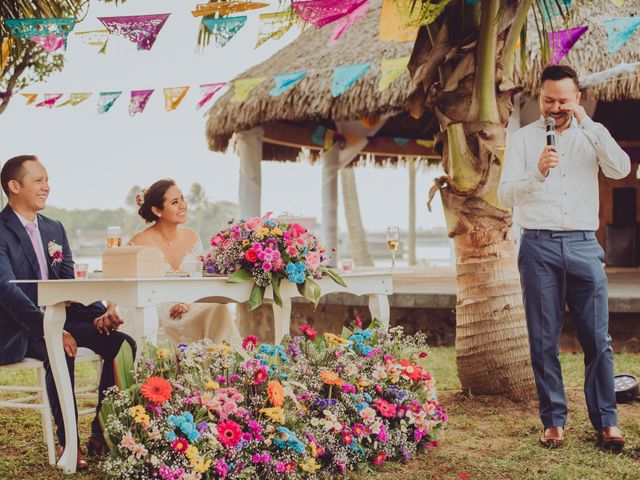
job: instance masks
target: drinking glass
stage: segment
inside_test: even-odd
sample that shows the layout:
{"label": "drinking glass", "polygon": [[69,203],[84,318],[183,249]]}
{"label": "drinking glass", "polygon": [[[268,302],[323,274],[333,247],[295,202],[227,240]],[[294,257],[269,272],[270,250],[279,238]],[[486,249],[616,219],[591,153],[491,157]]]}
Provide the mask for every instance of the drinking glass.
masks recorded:
{"label": "drinking glass", "polygon": [[399,231],[399,226],[389,226],[386,231],[386,235],[387,247],[391,251],[392,259],[392,268],[391,266],[392,272],[395,268],[395,262],[396,252],[398,248],[400,242]]}
{"label": "drinking glass", "polygon": [[76,279],[87,279],[88,268],[88,264],[86,263],[74,263],[74,275]]}
{"label": "drinking glass", "polygon": [[107,240],[108,248],[116,247],[120,247],[122,244],[122,231],[120,226],[109,226],[107,229]]}
{"label": "drinking glass", "polygon": [[344,273],[348,273],[353,270],[354,265],[353,260],[354,259],[349,258],[345,258],[341,260],[342,265],[342,269]]}
{"label": "drinking glass", "polygon": [[199,278],[203,276],[203,263],[198,260],[194,260],[188,261],[183,262],[182,267],[185,272],[189,273],[189,276],[193,278]]}

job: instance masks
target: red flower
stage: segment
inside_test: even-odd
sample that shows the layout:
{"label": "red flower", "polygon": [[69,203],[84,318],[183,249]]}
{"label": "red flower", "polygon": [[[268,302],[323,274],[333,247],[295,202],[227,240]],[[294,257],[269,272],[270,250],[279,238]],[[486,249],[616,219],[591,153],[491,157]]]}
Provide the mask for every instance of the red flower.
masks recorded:
{"label": "red flower", "polygon": [[253,263],[255,263],[258,258],[258,254],[252,247],[245,252],[245,258],[248,262]]}
{"label": "red flower", "polygon": [[243,349],[250,351],[254,350],[257,344],[257,337],[252,335],[244,338],[242,344]]}
{"label": "red flower", "polygon": [[266,366],[262,365],[258,367],[254,373],[253,379],[255,384],[261,384],[267,381],[269,374],[267,369]]}
{"label": "red flower", "polygon": [[307,324],[302,324],[299,328],[302,333],[309,339],[313,342],[317,337],[317,332],[311,325]]}
{"label": "red flower", "polygon": [[396,406],[388,402],[381,398],[379,398],[373,403],[383,417],[394,417],[396,414]]}
{"label": "red flower", "polygon": [[173,450],[177,452],[184,453],[187,449],[189,445],[188,444],[187,440],[183,438],[178,438],[172,442],[171,446]]}
{"label": "red flower", "polygon": [[376,465],[381,465],[385,462],[386,458],[386,453],[384,452],[379,452],[375,457],[372,462]]}
{"label": "red flower", "polygon": [[223,446],[231,447],[235,447],[242,439],[242,431],[238,423],[234,421],[230,420],[219,422],[217,427],[218,433],[218,439]]}
{"label": "red flower", "polygon": [[353,442],[353,438],[352,434],[348,432],[344,432],[342,436],[342,438],[345,444],[348,445],[352,444]]}
{"label": "red flower", "polygon": [[422,367],[414,364],[405,359],[402,359],[399,364],[405,368],[405,373],[411,380],[415,381],[419,381],[422,377],[423,369]]}
{"label": "red flower", "polygon": [[147,380],[140,388],[141,392],[146,399],[154,403],[160,404],[170,399],[172,391],[171,384],[166,379],[156,376],[147,379]]}

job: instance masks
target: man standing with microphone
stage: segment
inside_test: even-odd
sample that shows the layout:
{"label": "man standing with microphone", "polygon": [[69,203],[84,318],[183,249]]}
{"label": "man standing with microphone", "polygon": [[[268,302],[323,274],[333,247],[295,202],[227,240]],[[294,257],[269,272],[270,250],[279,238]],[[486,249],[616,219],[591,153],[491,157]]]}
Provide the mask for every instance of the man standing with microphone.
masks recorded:
{"label": "man standing with microphone", "polygon": [[607,280],[603,267],[604,253],[595,236],[599,221],[598,173],[601,168],[605,176],[615,179],[625,178],[630,173],[630,160],[603,125],[593,121],[579,104],[580,94],[577,74],[570,66],[550,65],[542,71],[539,98],[541,118],[512,134],[508,141],[498,195],[504,207],[514,207],[514,222],[523,228],[518,258],[529,337],[531,357],[539,401],[539,410],[544,429],[540,441],[544,446],[563,445],[567,410],[559,358],[559,346],[564,312],[566,303],[575,319],[579,340],[585,353],[585,380],[584,389],[590,421],[597,432],[601,447],[619,449],[624,445],[624,436],[617,426],[617,420],[611,340],[608,331],[608,297]]}

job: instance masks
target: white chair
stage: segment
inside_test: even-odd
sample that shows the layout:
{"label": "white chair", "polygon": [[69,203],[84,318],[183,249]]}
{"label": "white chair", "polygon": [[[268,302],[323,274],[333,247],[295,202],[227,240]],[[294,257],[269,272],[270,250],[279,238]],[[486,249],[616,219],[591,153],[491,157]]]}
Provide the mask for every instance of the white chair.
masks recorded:
{"label": "white chair", "polygon": [[[0,366],[0,370],[19,369],[31,368],[35,370],[37,386],[0,385],[0,392],[21,392],[29,395],[5,400],[0,397],[0,408],[23,409],[32,409],[39,410],[42,416],[44,440],[47,446],[49,464],[56,465],[52,414],[46,389],[45,370],[42,361],[27,357],[20,362]],[[76,378],[75,383],[76,399],[97,399],[97,382],[92,379]],[[89,362],[93,363],[96,370],[98,382],[102,371],[102,357],[86,347],[79,347],[77,353],[75,361],[76,365]],[[79,415],[91,414],[95,413],[95,407],[77,411]]]}

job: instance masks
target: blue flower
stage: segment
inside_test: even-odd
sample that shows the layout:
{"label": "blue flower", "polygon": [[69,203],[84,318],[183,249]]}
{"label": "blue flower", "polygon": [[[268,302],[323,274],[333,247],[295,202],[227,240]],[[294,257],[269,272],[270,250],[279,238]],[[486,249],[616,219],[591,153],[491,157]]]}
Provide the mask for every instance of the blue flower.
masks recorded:
{"label": "blue flower", "polygon": [[187,436],[190,441],[193,442],[197,441],[200,437],[200,433],[196,430],[194,430],[187,435]]}
{"label": "blue flower", "polygon": [[190,412],[186,411],[182,413],[182,415],[186,421],[193,423],[194,419],[193,415]]}
{"label": "blue flower", "polygon": [[306,279],[304,273],[299,273],[301,274],[296,275],[295,279],[295,283],[300,284],[304,283]]}
{"label": "blue flower", "polygon": [[368,329],[364,331],[363,330],[362,334],[365,340],[370,340],[373,335],[373,331],[370,329]]}
{"label": "blue flower", "polygon": [[364,402],[359,403],[356,407],[358,411],[361,411],[367,408],[368,408],[369,404],[368,403],[363,401]]}
{"label": "blue flower", "polygon": [[373,401],[372,400],[372,398],[370,394],[368,393],[364,393],[364,398],[369,402]]}
{"label": "blue flower", "polygon": [[301,262],[297,262],[295,265],[296,271],[299,273],[305,272],[307,268],[305,264]]}
{"label": "blue flower", "polygon": [[168,432],[167,431],[166,437],[168,441],[172,442],[176,440],[177,439],[177,435],[172,431]]}
{"label": "blue flower", "polygon": [[361,345],[362,349],[361,350],[362,355],[364,355],[365,356],[370,354],[373,349],[371,346],[367,345]]}
{"label": "blue flower", "polygon": [[286,380],[288,378],[288,374],[283,373],[279,375],[280,378],[284,380]]}
{"label": "blue flower", "polygon": [[291,262],[290,262],[286,265],[285,270],[288,275],[289,275],[293,274],[296,270],[296,269],[295,265]]}
{"label": "blue flower", "polygon": [[259,347],[259,352],[265,353],[266,355],[273,356],[275,353],[275,347],[269,344],[261,344]]}
{"label": "blue flower", "polygon": [[349,341],[350,340],[355,343],[360,343],[364,341],[365,340],[364,336],[358,333],[355,333],[349,337]]}

